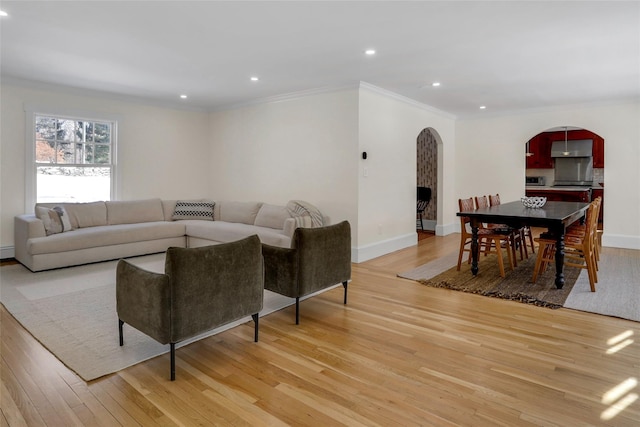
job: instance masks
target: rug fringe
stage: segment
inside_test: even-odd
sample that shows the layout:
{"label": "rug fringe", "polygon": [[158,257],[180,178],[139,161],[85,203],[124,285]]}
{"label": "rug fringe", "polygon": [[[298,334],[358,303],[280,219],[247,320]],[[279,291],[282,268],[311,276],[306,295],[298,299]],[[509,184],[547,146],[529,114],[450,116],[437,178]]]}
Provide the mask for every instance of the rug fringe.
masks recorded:
{"label": "rug fringe", "polygon": [[486,291],[474,289],[463,288],[455,286],[446,281],[435,282],[422,279],[417,281],[424,285],[432,287],[453,290],[485,296],[508,300],[515,301],[522,303],[553,309],[557,309],[563,307],[562,305],[542,300],[523,293],[507,294],[496,291]]}

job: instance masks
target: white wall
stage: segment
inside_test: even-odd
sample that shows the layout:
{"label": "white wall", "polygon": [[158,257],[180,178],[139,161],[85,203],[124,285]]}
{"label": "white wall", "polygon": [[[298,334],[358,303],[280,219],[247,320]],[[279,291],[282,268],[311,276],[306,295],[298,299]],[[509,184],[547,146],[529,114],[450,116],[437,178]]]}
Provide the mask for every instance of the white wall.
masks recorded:
{"label": "white wall", "polygon": [[502,200],[516,200],[524,195],[524,183],[525,167],[524,148],[526,141],[537,134],[550,128],[561,126],[573,126],[587,129],[605,138],[604,230],[603,244],[609,246],[640,249],[640,105],[638,101],[611,105],[570,107],[526,114],[458,121],[456,125],[456,199],[490,193],[500,193]]}
{"label": "white wall", "polygon": [[[524,145],[527,139],[549,128],[566,125],[586,128],[605,138],[605,245],[640,249],[640,107],[638,102],[603,106],[577,107],[509,116],[460,120],[369,85],[211,113],[175,110],[75,91],[36,88],[2,83],[1,89],[0,132],[0,247],[5,248],[13,246],[13,217],[24,212],[25,104],[52,106],[119,116],[119,155],[120,199],[211,197],[215,199],[258,200],[281,205],[294,198],[313,202],[335,222],[346,218],[352,225],[354,261],[359,262],[416,243],[415,227],[416,137],[425,128],[431,128],[439,137],[438,234],[447,234],[457,229],[457,198],[498,192],[504,200],[516,200],[524,194]],[[368,160],[361,160],[362,151],[368,152]]]}
{"label": "white wall", "polygon": [[[345,219],[350,222],[353,230],[357,230],[357,124],[358,92],[354,89],[317,94],[212,113],[210,117],[211,126],[210,135],[212,150],[208,160],[212,185],[211,197],[215,200],[253,200],[276,204],[285,204],[290,200],[304,200],[316,206],[335,223]],[[357,245],[357,235],[353,234],[353,245]]]}
{"label": "white wall", "polygon": [[0,191],[1,212],[0,217],[0,247],[5,248],[13,246],[13,217],[24,212],[25,176],[25,104],[79,112],[85,111],[119,117],[118,148],[119,200],[157,197],[170,199],[203,197],[209,193],[208,169],[209,145],[207,137],[209,126],[208,113],[189,111],[180,111],[146,105],[132,101],[118,100],[97,94],[72,94],[69,90],[57,88],[39,88],[3,83],[0,87],[1,98],[0,113]]}
{"label": "white wall", "polygon": [[432,128],[441,140],[439,145],[438,188],[439,199],[437,226],[438,234],[444,234],[455,219],[451,195],[454,191],[454,153],[455,123],[452,117],[367,84],[362,84],[360,92],[359,115],[359,152],[367,151],[368,156],[366,160],[359,159],[358,236],[358,252],[357,263],[399,249],[416,244],[416,159],[417,137],[424,128]]}

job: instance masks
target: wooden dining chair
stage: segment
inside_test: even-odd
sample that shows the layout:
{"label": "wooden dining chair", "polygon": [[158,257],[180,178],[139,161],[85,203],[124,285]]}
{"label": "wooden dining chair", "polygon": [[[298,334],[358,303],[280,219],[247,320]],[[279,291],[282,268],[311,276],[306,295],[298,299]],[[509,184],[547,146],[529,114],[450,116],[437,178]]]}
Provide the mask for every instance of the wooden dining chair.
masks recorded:
{"label": "wooden dining chair", "polygon": [[[590,237],[593,239],[592,245],[593,245],[596,261],[596,267],[598,262],[600,258],[601,247],[600,232],[597,227],[598,227],[597,219],[601,208],[602,198],[598,197],[592,201],[595,203],[595,214],[596,221],[592,222],[591,227],[595,228],[595,230]],[[586,223],[582,223],[576,222],[567,228],[566,235],[582,237],[586,234]]]}
{"label": "wooden dining chair", "polygon": [[[566,234],[564,241],[565,248],[564,265],[569,266],[586,269],[588,273],[591,292],[595,292],[595,285],[598,281],[597,272],[597,263],[595,251],[595,236],[597,233],[597,222],[599,211],[599,202],[595,199],[589,206],[584,224],[584,234]],[[550,236],[534,239],[539,243],[538,253],[531,282],[535,283],[538,276],[544,272],[548,265],[555,262],[556,240]]]}
{"label": "wooden dining chair", "polygon": [[[521,238],[522,246],[524,250],[524,255],[528,260],[528,250],[527,243],[529,243],[530,249],[532,254],[535,254],[535,247],[533,238],[533,234],[530,226],[526,225],[519,229]],[[494,195],[489,195],[489,206],[495,206],[501,203],[499,194]]]}
{"label": "wooden dining chair", "polygon": [[[510,239],[508,235],[486,228],[478,228],[478,243],[481,248],[484,243],[485,248],[483,254],[495,253],[497,255],[498,263],[501,277],[505,277],[504,261],[501,248],[504,244],[507,253],[510,266],[513,271],[514,265],[511,248]],[[470,217],[460,217],[461,223],[461,237],[457,268],[458,272],[460,270],[464,251],[469,253],[467,263],[471,263],[471,250],[472,234],[467,226],[470,222]],[[475,209],[473,197],[468,199],[458,199],[460,211],[471,211]]]}
{"label": "wooden dining chair", "polygon": [[[516,229],[504,224],[496,224],[490,223],[485,225],[485,227],[496,231],[500,231],[504,234],[508,234],[510,240],[510,244],[514,266],[517,266],[516,251],[519,248],[520,256],[520,260],[524,260],[523,252],[522,233],[520,229]],[[477,208],[484,208],[492,206],[489,201],[490,201],[492,196],[476,196],[475,200]],[[499,202],[499,195],[498,200]]]}

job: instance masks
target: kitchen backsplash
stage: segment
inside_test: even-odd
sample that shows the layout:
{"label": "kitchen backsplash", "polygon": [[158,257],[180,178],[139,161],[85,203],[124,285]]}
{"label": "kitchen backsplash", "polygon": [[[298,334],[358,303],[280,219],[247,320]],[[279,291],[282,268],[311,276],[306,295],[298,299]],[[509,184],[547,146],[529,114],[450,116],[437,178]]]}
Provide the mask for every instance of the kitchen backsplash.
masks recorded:
{"label": "kitchen backsplash", "polygon": [[[526,169],[526,176],[543,176],[545,179],[545,184],[548,186],[552,186],[554,183],[554,169]],[[604,168],[593,168],[593,181],[595,186],[597,183],[602,182],[604,183]]]}
{"label": "kitchen backsplash", "polygon": [[600,182],[604,183],[604,168],[594,168],[593,171],[593,180],[594,184],[600,183]]}

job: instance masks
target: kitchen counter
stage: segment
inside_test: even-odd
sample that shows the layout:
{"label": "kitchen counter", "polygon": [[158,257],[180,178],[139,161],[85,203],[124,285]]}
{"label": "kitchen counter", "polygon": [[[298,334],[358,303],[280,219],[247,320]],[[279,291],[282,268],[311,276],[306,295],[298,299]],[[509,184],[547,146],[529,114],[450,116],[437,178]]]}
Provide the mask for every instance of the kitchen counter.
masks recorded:
{"label": "kitchen counter", "polygon": [[534,190],[555,191],[582,191],[592,189],[604,189],[604,187],[595,185],[593,186],[536,186],[526,186],[526,190]]}
{"label": "kitchen counter", "polygon": [[541,197],[545,197],[550,201],[559,201],[582,202],[587,203],[591,201],[591,193],[592,189],[591,187],[569,186],[560,186],[556,187],[550,186],[526,186],[525,195],[529,197],[536,196]]}

